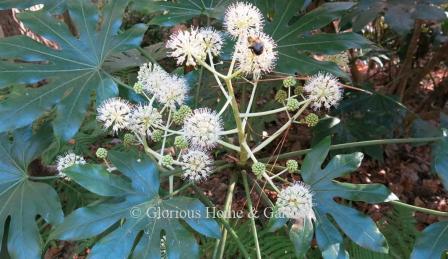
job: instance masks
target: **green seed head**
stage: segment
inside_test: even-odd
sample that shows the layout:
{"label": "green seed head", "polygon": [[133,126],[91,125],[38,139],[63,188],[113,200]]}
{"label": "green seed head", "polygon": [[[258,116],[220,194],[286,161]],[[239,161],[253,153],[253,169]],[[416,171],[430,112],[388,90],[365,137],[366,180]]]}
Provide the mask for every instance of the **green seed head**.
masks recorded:
{"label": "green seed head", "polygon": [[107,157],[108,151],[104,148],[98,148],[96,152],[96,156],[101,159],[106,159]]}
{"label": "green seed head", "polygon": [[313,113],[308,114],[305,118],[305,123],[306,123],[308,127],[313,127],[317,125],[319,121],[319,117],[315,114]]}
{"label": "green seed head", "polygon": [[183,123],[186,118],[192,114],[192,112],[191,108],[185,105],[182,105],[173,115],[173,121],[177,124],[179,125]]}
{"label": "green seed head", "polygon": [[265,164],[264,164],[260,162],[257,162],[252,165],[252,171],[257,177],[261,177],[261,175],[265,173],[266,169],[266,168]]}
{"label": "green seed head", "polygon": [[298,86],[295,87],[294,92],[295,95],[300,96],[302,94],[303,94],[304,91],[303,86],[298,85]]}
{"label": "green seed head", "polygon": [[283,84],[285,88],[287,88],[295,86],[297,82],[295,78],[292,76],[291,76],[287,77],[287,78],[283,80]]}
{"label": "green seed head", "polygon": [[278,90],[275,96],[275,100],[280,103],[282,103],[286,100],[288,96],[287,92],[283,90],[279,90],[279,92]]}
{"label": "green seed head", "polygon": [[174,142],[175,147],[180,149],[184,149],[188,147],[188,143],[187,139],[183,136],[176,136]]}
{"label": "green seed head", "polygon": [[162,157],[161,164],[166,167],[169,166],[171,166],[173,164],[174,160],[172,156],[170,155],[166,155]]}
{"label": "green seed head", "polygon": [[123,142],[125,146],[129,146],[133,144],[135,142],[135,138],[133,134],[129,133],[127,133],[124,135]]}
{"label": "green seed head", "polygon": [[143,85],[141,83],[137,82],[138,83],[135,83],[133,87],[134,91],[138,94],[142,94],[143,92]]}
{"label": "green seed head", "polygon": [[154,130],[151,135],[151,139],[155,142],[158,142],[162,140],[163,136],[163,131],[159,130]]}
{"label": "green seed head", "polygon": [[286,162],[286,166],[288,170],[288,172],[293,173],[298,171],[298,162],[294,160],[289,160]]}
{"label": "green seed head", "polygon": [[300,105],[299,101],[296,99],[295,99],[292,98],[288,99],[287,103],[287,107],[288,111],[295,111],[299,109]]}

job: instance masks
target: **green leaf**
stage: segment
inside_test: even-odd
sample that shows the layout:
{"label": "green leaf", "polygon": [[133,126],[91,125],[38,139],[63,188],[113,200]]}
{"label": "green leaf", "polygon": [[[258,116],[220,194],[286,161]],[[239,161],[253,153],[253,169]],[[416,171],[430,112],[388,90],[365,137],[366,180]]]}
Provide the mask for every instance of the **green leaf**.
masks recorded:
{"label": "green leaf", "polygon": [[448,187],[448,131],[444,128],[442,134],[443,138],[443,139],[437,142],[432,145],[432,164],[435,171],[437,173],[441,180],[446,190]]}
{"label": "green leaf", "polygon": [[289,0],[266,1],[255,1],[257,5],[269,19],[266,21],[265,32],[273,37],[278,46],[279,57],[276,70],[286,73],[293,73],[298,72],[304,74],[313,74],[323,70],[339,76],[347,77],[334,63],[318,61],[308,56],[305,52],[322,53],[336,53],[351,48],[362,48],[370,45],[369,41],[358,35],[350,33],[336,34],[320,34],[304,37],[312,31],[327,25],[332,21],[337,19],[348,9],[354,4],[350,3],[341,2],[335,3],[326,3],[314,10],[297,18],[298,11],[302,10],[305,1]]}
{"label": "green leaf", "polygon": [[290,229],[289,234],[290,239],[294,245],[297,258],[304,258],[307,252],[310,247],[313,236],[314,231],[313,224],[310,218],[306,218],[302,220],[296,220],[293,224]]}
{"label": "green leaf", "polygon": [[448,221],[443,221],[436,223],[432,224],[424,229],[421,236],[417,239],[416,243],[411,255],[411,259],[418,259],[422,258],[433,259],[439,259],[444,252],[448,251]]}
{"label": "green leaf", "polygon": [[64,9],[65,11],[66,5],[66,0],[57,0],[59,1],[51,0],[23,0],[19,1],[15,0],[3,0],[0,4],[0,10],[11,9],[13,8],[22,9],[28,8],[39,4],[43,4],[45,9],[50,12],[53,13],[62,13]]}
{"label": "green leaf", "polygon": [[44,183],[29,181],[27,172],[29,164],[40,155],[49,144],[51,140],[51,134],[48,134],[48,129],[45,128],[33,136],[30,128],[15,131],[13,135],[13,140],[11,141],[8,134],[0,134],[0,182],[0,202],[1,206],[0,215],[0,248],[3,238],[6,220],[10,217],[9,230],[7,234],[7,249],[11,258],[41,258],[42,246],[43,243],[39,233],[39,229],[36,223],[36,217],[39,216],[49,224],[57,224],[63,221],[63,214],[57,193],[52,187]]}
{"label": "green leaf", "polygon": [[165,26],[173,26],[187,21],[197,16],[204,15],[211,18],[222,19],[226,6],[232,1],[228,0],[180,0],[173,2],[150,0],[134,0],[132,7],[135,10],[146,12],[151,14],[155,12],[162,12],[162,14],[156,16],[150,20],[150,24]]}
{"label": "green leaf", "polygon": [[128,181],[124,180],[122,177],[109,173],[103,166],[97,165],[88,165],[77,165],[70,167],[63,172],[73,180],[88,190],[96,194],[104,196],[122,196],[133,192]]}
{"label": "green leaf", "polygon": [[[134,153],[123,153],[110,150],[108,157],[121,173],[131,180],[131,192],[127,191],[128,186],[124,185],[122,195],[117,199],[78,209],[68,216],[61,225],[57,226],[51,235],[52,238],[67,240],[80,240],[98,235],[109,229],[111,230],[92,247],[90,258],[108,258],[112,254],[117,258],[126,258],[131,255],[135,258],[159,258],[161,251],[161,237],[165,240],[168,258],[179,258],[183,255],[187,255],[192,258],[199,258],[199,247],[192,233],[183,226],[180,219],[196,231],[206,236],[220,238],[220,227],[214,220],[207,218],[207,211],[204,205],[196,199],[184,197],[175,197],[168,199],[162,199],[159,195],[160,180],[154,163],[145,157],[140,157]],[[97,188],[87,184],[88,180],[93,181],[106,177],[104,172],[90,174],[93,170],[80,170],[83,168],[78,166],[76,174],[85,174],[82,178],[78,176],[72,179],[80,184],[88,186],[89,190],[108,193],[109,189],[105,192],[106,187]],[[143,233],[140,239],[136,239],[142,231]],[[98,170],[98,165],[92,168]]]}
{"label": "green leaf", "polygon": [[[118,95],[118,88],[108,72],[103,69],[103,63],[112,55],[138,46],[146,29],[146,25],[138,24],[123,33],[119,33],[122,13],[127,5],[127,0],[108,1],[101,11],[89,0],[69,0],[68,5],[68,10],[78,33],[79,37],[72,35],[67,25],[45,11],[19,13],[18,18],[32,31],[58,44],[58,49],[49,48],[25,36],[8,37],[0,40],[0,88],[14,86],[6,99],[0,103],[0,115],[4,122],[0,126],[0,133],[30,124],[45,112],[54,107],[56,108],[56,117],[53,123],[55,134],[65,139],[73,137],[79,129],[91,100],[92,94],[96,92],[96,102],[98,106],[103,100]],[[39,82],[47,82],[41,87],[26,87],[25,84],[33,84]]]}
{"label": "green leaf", "polygon": [[361,185],[341,183],[337,182],[335,178],[343,176],[357,169],[361,163],[363,156],[360,152],[346,155],[337,155],[322,169],[323,163],[329,151],[331,138],[327,137],[313,147],[306,157],[301,168],[301,172],[304,182],[311,186],[317,217],[317,223],[316,234],[319,245],[324,255],[327,253],[335,257],[343,257],[344,253],[340,251],[342,247],[339,236],[338,230],[332,224],[328,217],[331,216],[339,226],[344,233],[357,244],[365,248],[382,253],[387,253],[388,249],[386,240],[380,232],[375,224],[371,219],[352,208],[336,203],[333,198],[340,197],[351,200],[370,202],[382,202],[397,198],[392,193],[383,186],[377,185]]}

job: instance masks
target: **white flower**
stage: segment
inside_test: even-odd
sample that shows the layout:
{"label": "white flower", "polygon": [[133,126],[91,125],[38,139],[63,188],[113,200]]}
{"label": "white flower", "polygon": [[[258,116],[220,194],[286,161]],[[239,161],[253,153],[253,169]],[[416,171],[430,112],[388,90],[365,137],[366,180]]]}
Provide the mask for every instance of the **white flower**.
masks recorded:
{"label": "white flower", "polygon": [[137,78],[139,83],[143,86],[143,89],[147,92],[152,95],[159,93],[162,88],[167,85],[170,75],[164,70],[159,65],[150,63],[146,63],[141,65],[138,74]]}
{"label": "white flower", "polygon": [[195,146],[207,149],[212,148],[215,146],[220,137],[219,133],[222,131],[222,123],[220,117],[217,113],[206,108],[201,108],[193,111],[193,113],[184,121],[183,131],[186,137],[190,142],[194,146]]}
{"label": "white flower", "polygon": [[122,99],[118,98],[110,98],[103,102],[97,110],[98,113],[97,118],[103,124],[106,129],[112,127],[112,131],[115,133],[121,130],[125,129],[129,126],[129,122],[131,109],[130,104],[126,101]]}
{"label": "white flower", "polygon": [[212,54],[212,55],[217,56],[219,55],[223,45],[223,40],[221,35],[222,34],[210,27],[205,27],[207,28],[202,28],[200,29],[200,33],[203,39],[203,47],[206,53],[209,49]]}
{"label": "white flower", "polygon": [[342,98],[343,91],[339,84],[337,78],[330,74],[317,73],[319,74],[315,75],[308,80],[304,87],[304,91],[308,93],[308,97],[312,102],[312,106],[316,111],[322,107],[328,109],[332,106],[336,106]]}
{"label": "white flower", "polygon": [[284,216],[288,218],[299,219],[309,218],[310,219],[315,219],[315,215],[313,209],[312,193],[310,190],[309,186],[302,182],[297,182],[294,184],[284,189],[279,193],[276,204],[279,213]]}
{"label": "white flower", "polygon": [[203,45],[203,38],[197,29],[193,28],[189,31],[179,31],[171,36],[167,43],[166,48],[174,50],[169,53],[169,55],[177,59],[177,64],[180,65],[184,64],[185,60],[187,66],[195,66],[196,64],[195,59],[205,60],[206,56]]}
{"label": "white flower", "polygon": [[[262,73],[269,73],[274,69],[277,58],[276,44],[273,39],[269,36],[262,32],[251,32],[247,38],[251,40],[243,40],[237,44],[235,54],[236,59],[238,62],[237,68],[247,75],[252,74],[255,79],[259,79]],[[257,55],[251,48],[253,47],[252,43],[255,39],[258,42],[263,46],[261,54]]]}
{"label": "white flower", "polygon": [[192,181],[200,181],[207,178],[212,169],[213,160],[208,154],[203,151],[194,149],[189,151],[182,156],[183,163],[182,168],[184,171],[183,178]]}
{"label": "white flower", "polygon": [[176,104],[180,106],[180,105],[184,104],[188,90],[187,82],[184,78],[173,75],[170,75],[164,86],[160,88],[159,92],[155,94],[156,98],[160,103],[170,105],[168,106],[174,107]]}
{"label": "white flower", "polygon": [[263,25],[263,17],[259,9],[253,5],[249,3],[242,2],[238,2],[229,6],[225,14],[224,20],[224,24],[228,32],[234,37],[243,36],[250,30],[260,31]]}
{"label": "white flower", "polygon": [[162,116],[156,109],[151,106],[147,105],[140,105],[131,111],[130,122],[129,128],[134,132],[138,133],[142,135],[146,135],[150,136],[153,129],[158,126],[162,125]]}
{"label": "white flower", "polygon": [[62,172],[67,168],[77,164],[86,164],[86,162],[84,158],[73,153],[73,152],[69,152],[62,156],[58,156],[56,161],[57,171],[59,172],[59,176],[63,178],[67,178],[67,176]]}

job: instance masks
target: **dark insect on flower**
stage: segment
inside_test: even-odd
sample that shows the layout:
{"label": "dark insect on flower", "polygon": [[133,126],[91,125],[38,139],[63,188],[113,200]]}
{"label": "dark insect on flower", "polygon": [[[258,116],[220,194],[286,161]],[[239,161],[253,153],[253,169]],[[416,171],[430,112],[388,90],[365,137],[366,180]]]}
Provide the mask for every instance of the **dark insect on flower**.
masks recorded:
{"label": "dark insect on flower", "polygon": [[262,41],[261,41],[259,37],[257,37],[249,36],[248,39],[249,45],[250,43],[249,49],[251,49],[254,54],[258,56],[262,54],[264,50],[264,45]]}

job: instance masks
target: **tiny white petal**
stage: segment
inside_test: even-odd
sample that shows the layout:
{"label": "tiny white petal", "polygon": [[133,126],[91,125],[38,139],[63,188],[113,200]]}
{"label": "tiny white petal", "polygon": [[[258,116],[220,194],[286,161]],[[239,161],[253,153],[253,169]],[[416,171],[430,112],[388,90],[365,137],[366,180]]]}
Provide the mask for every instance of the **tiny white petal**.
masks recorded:
{"label": "tiny white petal", "polygon": [[182,159],[183,163],[182,168],[184,172],[183,174],[183,178],[195,182],[203,180],[207,178],[210,173],[212,169],[213,159],[205,152],[201,150],[197,149],[191,149],[186,154],[182,155]]}
{"label": "tiny white petal", "polygon": [[183,131],[186,137],[190,142],[194,146],[207,149],[212,148],[216,145],[221,133],[223,129],[221,120],[219,116],[216,112],[206,108],[201,108],[193,111],[193,113],[184,121]]}
{"label": "tiny white petal", "polygon": [[310,78],[307,82],[304,87],[304,91],[307,93],[309,98],[312,102],[311,106],[316,110],[318,110],[323,107],[329,109],[333,106],[337,106],[339,102],[342,98],[343,90],[340,86],[337,78],[330,74],[318,73],[318,74]]}
{"label": "tiny white petal", "polygon": [[278,195],[276,204],[279,213],[280,213],[288,218],[297,219],[305,219],[303,218],[315,219],[315,215],[313,209],[313,195],[311,191],[309,186],[302,182],[297,182],[292,185],[282,190]]}
{"label": "tiny white petal", "polygon": [[263,24],[263,17],[259,9],[253,5],[249,3],[241,2],[236,2],[229,6],[225,14],[224,21],[224,25],[227,29],[228,33],[235,37],[241,36],[245,35],[248,31],[252,30],[261,31]]}
{"label": "tiny white petal", "polygon": [[98,114],[96,119],[103,124],[104,128],[108,129],[111,128],[114,133],[118,132],[120,130],[126,129],[129,125],[130,114],[131,110],[130,104],[127,101],[120,98],[111,98],[106,100],[101,104],[97,110]]}

